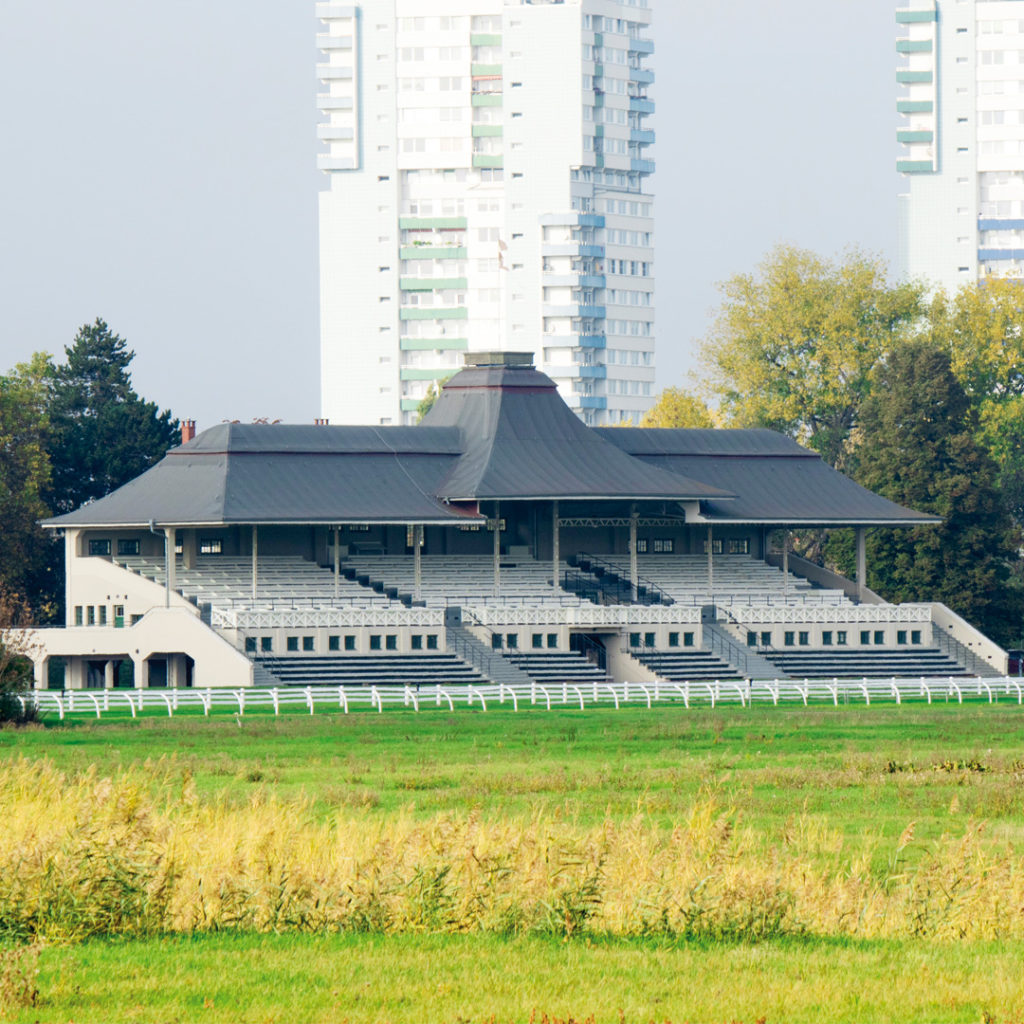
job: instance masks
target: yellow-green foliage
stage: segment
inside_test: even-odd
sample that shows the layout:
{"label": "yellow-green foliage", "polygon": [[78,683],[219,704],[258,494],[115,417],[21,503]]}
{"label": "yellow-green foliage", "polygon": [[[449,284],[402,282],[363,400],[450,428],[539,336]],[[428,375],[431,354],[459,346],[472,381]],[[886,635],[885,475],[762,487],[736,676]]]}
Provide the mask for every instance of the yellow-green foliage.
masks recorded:
{"label": "yellow-green foliage", "polygon": [[49,763],[15,760],[0,769],[0,803],[6,809],[0,839],[0,935],[19,940],[243,929],[261,931],[472,932],[687,936],[751,939],[791,934],[991,939],[1024,937],[1024,864],[1019,856],[983,840],[979,825],[918,849],[910,826],[887,856],[885,872],[871,871],[878,852],[869,843],[852,850],[839,833],[801,819],[774,841],[740,825],[710,799],[702,800],[673,829],[661,828],[642,815],[589,828],[541,815],[529,821],[487,820],[475,814],[437,816],[426,821],[401,814],[382,820],[345,812],[330,820],[314,819],[306,805],[257,794],[246,804],[199,799],[190,778],[172,764],[153,768],[163,779],[60,772]]}

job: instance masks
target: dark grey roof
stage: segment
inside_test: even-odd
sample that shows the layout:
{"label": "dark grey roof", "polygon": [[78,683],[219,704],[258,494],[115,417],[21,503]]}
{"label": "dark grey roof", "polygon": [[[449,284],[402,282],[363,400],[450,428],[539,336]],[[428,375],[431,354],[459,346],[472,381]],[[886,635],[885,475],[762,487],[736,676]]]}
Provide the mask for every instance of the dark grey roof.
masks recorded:
{"label": "dark grey roof", "polygon": [[820,525],[910,525],[940,522],[939,518],[902,507],[866,489],[825,464],[818,455],[784,436],[768,430],[693,430],[606,428],[597,430],[608,441],[652,466],[734,492],[737,500],[725,503],[713,500],[702,502],[703,517],[712,521]]}
{"label": "dark grey roof", "polygon": [[467,520],[465,511],[449,507],[435,497],[439,483],[449,474],[458,457],[458,430],[418,431],[414,428],[301,426],[220,424],[171,452],[156,466],[118,490],[69,514],[45,521],[47,526],[145,526],[151,519],[161,524],[396,522],[446,523]]}
{"label": "dark grey roof", "polygon": [[461,428],[464,452],[438,493],[451,501],[547,499],[616,499],[693,500],[701,498],[731,499],[731,492],[652,467],[629,457],[576,417],[559,396],[553,380],[529,366],[498,366],[465,369],[450,379],[419,429]]}

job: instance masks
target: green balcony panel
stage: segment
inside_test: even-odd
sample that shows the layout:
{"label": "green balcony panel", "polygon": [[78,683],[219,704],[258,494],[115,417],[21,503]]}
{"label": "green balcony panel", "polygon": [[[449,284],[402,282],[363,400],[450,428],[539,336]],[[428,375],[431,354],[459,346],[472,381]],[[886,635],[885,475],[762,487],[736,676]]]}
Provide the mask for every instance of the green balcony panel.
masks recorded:
{"label": "green balcony panel", "polygon": [[897,10],[896,15],[896,22],[900,24],[923,23],[933,22],[937,21],[937,11],[933,10],[929,11]]}
{"label": "green balcony panel", "polygon": [[401,410],[404,412],[414,412],[418,410],[422,400],[418,399],[411,399],[403,398],[401,401]]}
{"label": "green balcony panel", "polygon": [[901,143],[930,143],[934,141],[934,133],[929,130],[901,130],[897,132],[897,141]]}
{"label": "green balcony panel", "polygon": [[931,40],[902,40],[897,40],[896,47],[898,53],[916,53],[925,52],[930,53],[933,49],[933,45]]}
{"label": "green balcony panel", "polygon": [[501,137],[503,134],[503,125],[480,124],[482,125],[472,125],[472,137]]}
{"label": "green balcony panel", "polygon": [[478,63],[471,63],[471,75],[474,77],[483,77],[500,76],[502,73],[502,64]]}
{"label": "green balcony panel", "polygon": [[472,33],[470,39],[471,45],[476,46],[500,46],[502,42],[502,38],[501,34],[489,33]]}
{"label": "green balcony panel", "polygon": [[603,33],[599,32],[594,32],[594,47],[603,47],[604,44]]}
{"label": "green balcony panel", "polygon": [[400,379],[404,381],[442,380],[452,375],[457,370],[452,367],[440,367],[436,368],[400,368]]}
{"label": "green balcony panel", "polygon": [[934,172],[934,166],[932,161],[897,160],[897,171],[901,173],[930,173]]}
{"label": "green balcony panel", "polygon": [[472,158],[472,163],[475,168],[503,168],[503,154],[474,154]]}
{"label": "green balcony panel", "polygon": [[425,246],[406,245],[400,247],[400,256],[402,260],[429,259],[466,259],[468,255],[467,247],[457,246],[450,247],[423,245]]}
{"label": "green balcony panel", "polygon": [[420,217],[407,216],[399,218],[399,228],[404,229],[453,229],[466,228],[468,224],[467,217]]}
{"label": "green balcony panel", "polygon": [[474,107],[495,106],[502,106],[502,94],[500,93],[481,93],[472,95],[470,104]]}
{"label": "green balcony panel", "polygon": [[933,82],[933,73],[930,71],[913,71],[901,70],[896,73],[897,82],[902,84],[929,83]]}
{"label": "green balcony panel", "polygon": [[900,113],[933,113],[933,102],[928,100],[901,100],[897,102],[897,111]]}
{"label": "green balcony panel", "polygon": [[403,307],[400,311],[400,320],[445,320],[468,319],[468,310],[464,307],[433,308]]}
{"label": "green balcony panel", "polygon": [[400,349],[404,351],[466,351],[468,347],[468,338],[448,338],[400,338]]}
{"label": "green balcony panel", "polygon": [[457,289],[464,289],[468,287],[468,282],[466,277],[436,278],[403,277],[400,281],[400,289],[407,291],[423,291]]}

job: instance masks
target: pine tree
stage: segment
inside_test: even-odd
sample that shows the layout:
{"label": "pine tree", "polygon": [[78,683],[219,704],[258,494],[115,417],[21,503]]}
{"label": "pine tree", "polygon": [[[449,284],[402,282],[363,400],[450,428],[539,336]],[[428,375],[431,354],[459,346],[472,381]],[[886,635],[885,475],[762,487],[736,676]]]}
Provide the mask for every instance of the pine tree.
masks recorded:
{"label": "pine tree", "polygon": [[860,435],[852,453],[852,475],[863,485],[903,505],[943,517],[941,526],[871,531],[867,543],[870,586],[891,601],[939,600],[1005,645],[1020,637],[1022,597],[1010,579],[1010,568],[1018,559],[1019,538],[997,484],[999,469],[978,438],[977,412],[951,371],[949,354],[931,342],[919,340],[897,347],[877,372],[873,390],[860,409]]}

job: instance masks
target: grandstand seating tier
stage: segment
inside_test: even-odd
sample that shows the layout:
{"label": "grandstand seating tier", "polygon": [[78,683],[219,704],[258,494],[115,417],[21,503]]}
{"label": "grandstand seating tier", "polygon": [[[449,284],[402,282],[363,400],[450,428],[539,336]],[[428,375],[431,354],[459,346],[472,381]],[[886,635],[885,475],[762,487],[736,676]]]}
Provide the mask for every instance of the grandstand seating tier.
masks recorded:
{"label": "grandstand seating tier", "polygon": [[539,683],[584,683],[603,682],[608,678],[607,673],[582,655],[575,652],[546,652],[542,653],[506,653],[504,657],[528,674],[530,678]]}
{"label": "grandstand seating tier", "polygon": [[672,682],[678,682],[700,680],[734,680],[741,677],[736,670],[726,662],[709,651],[701,649],[692,651],[632,651],[632,656],[662,679]]}
{"label": "grandstand seating tier", "polygon": [[918,648],[913,650],[899,649],[870,650],[860,649],[845,651],[819,649],[804,651],[779,651],[763,652],[765,657],[787,675],[794,678],[845,678],[894,676],[901,677],[961,676],[969,673],[955,659],[935,648]]}
{"label": "grandstand seating tier", "polygon": [[477,685],[487,682],[481,673],[452,654],[439,653],[432,655],[400,655],[289,657],[283,658],[258,658],[255,663],[273,673],[285,685],[407,685],[413,688],[422,685]]}

